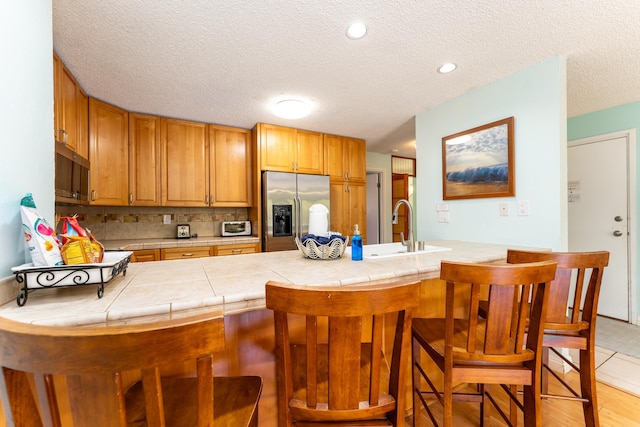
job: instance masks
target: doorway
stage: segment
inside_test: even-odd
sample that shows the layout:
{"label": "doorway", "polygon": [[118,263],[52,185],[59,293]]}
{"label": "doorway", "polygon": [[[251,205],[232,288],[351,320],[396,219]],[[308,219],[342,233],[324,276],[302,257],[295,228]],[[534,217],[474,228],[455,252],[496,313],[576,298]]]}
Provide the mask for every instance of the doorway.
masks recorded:
{"label": "doorway", "polygon": [[568,142],[568,242],[570,251],[608,250],[610,254],[609,266],[605,269],[598,307],[598,314],[633,323],[636,318],[636,290],[632,285],[635,281],[635,252],[636,248],[635,213],[635,131],[626,131],[572,141]]}
{"label": "doorway", "polygon": [[381,224],[382,200],[381,191],[383,179],[383,174],[380,172],[371,171],[367,170],[366,175],[366,203],[367,221],[366,225],[367,235],[367,244],[375,244],[382,243],[382,229]]}

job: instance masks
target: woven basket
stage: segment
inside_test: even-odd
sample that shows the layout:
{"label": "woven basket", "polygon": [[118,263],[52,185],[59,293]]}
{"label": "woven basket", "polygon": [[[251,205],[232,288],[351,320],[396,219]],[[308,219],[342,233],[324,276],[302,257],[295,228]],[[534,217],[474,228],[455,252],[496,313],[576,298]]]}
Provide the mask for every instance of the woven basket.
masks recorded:
{"label": "woven basket", "polygon": [[348,236],[345,241],[339,238],[334,238],[327,244],[322,245],[311,239],[305,240],[304,245],[296,236],[295,241],[297,246],[304,256],[311,259],[319,259],[323,260],[340,258],[346,249],[348,238]]}

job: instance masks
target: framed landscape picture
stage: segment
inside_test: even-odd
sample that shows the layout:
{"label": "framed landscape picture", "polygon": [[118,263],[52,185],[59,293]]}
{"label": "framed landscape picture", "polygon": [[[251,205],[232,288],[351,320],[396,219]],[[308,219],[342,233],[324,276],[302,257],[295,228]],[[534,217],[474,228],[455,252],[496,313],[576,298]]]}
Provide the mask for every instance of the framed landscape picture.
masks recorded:
{"label": "framed landscape picture", "polygon": [[504,119],[448,136],[442,138],[442,166],[443,200],[515,196],[514,145],[513,137],[514,117]]}

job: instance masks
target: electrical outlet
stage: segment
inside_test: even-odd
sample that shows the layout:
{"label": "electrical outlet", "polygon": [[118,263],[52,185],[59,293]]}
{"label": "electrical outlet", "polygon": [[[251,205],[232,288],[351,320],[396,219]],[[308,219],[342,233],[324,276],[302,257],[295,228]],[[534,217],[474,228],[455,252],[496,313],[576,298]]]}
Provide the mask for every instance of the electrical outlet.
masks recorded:
{"label": "electrical outlet", "polygon": [[502,216],[508,216],[508,204],[506,203],[499,203],[499,215]]}
{"label": "electrical outlet", "polygon": [[529,204],[528,200],[522,200],[517,202],[518,209],[518,215],[521,216],[528,216],[529,214]]}
{"label": "electrical outlet", "polygon": [[171,215],[163,215],[163,224],[171,224]]}
{"label": "electrical outlet", "polygon": [[443,223],[449,223],[450,218],[449,211],[441,211],[439,212],[438,213],[438,222]]}

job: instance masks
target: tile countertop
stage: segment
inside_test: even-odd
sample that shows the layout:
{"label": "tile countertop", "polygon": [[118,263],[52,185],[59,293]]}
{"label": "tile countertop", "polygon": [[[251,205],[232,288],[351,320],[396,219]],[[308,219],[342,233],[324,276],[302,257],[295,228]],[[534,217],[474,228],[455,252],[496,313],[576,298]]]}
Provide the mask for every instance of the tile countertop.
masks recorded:
{"label": "tile countertop", "polygon": [[60,325],[113,324],[136,321],[143,321],[205,310],[219,310],[222,315],[265,309],[264,285],[269,280],[319,286],[361,284],[397,278],[418,279],[425,280],[439,277],[440,260],[468,262],[492,262],[506,259],[507,249],[516,246],[455,241],[429,241],[429,245],[444,246],[453,250],[374,260],[367,259],[356,262],[347,257],[333,260],[313,260],[305,258],[297,251],[290,251],[248,254],[236,256],[161,261],[141,263],[130,263],[125,276],[121,274],[105,285],[104,296],[99,299],[96,293],[97,285],[42,289],[30,292],[26,304],[21,307],[17,306],[15,299],[0,306],[0,316],[28,323]]}
{"label": "tile countertop", "polygon": [[171,248],[201,246],[217,246],[237,244],[259,243],[259,237],[253,236],[245,236],[241,237],[201,237],[185,239],[142,239],[120,240],[111,240],[101,241],[106,250],[115,250],[119,249],[126,250],[162,249]]}

